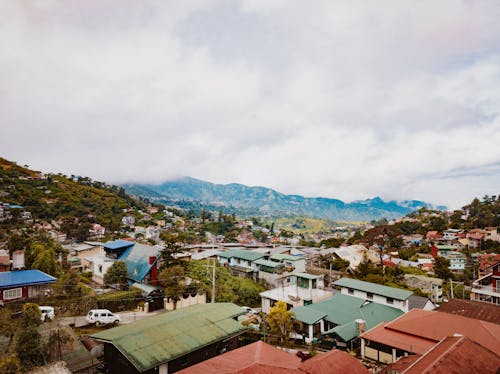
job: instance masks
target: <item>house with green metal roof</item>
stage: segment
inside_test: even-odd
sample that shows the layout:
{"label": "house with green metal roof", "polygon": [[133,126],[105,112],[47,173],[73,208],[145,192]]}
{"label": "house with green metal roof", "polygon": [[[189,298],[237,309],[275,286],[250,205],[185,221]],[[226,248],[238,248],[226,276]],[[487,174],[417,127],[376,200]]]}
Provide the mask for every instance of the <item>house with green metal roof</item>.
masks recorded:
{"label": "house with green metal roof", "polygon": [[249,250],[239,249],[231,249],[224,252],[217,254],[217,258],[220,264],[228,267],[232,271],[234,275],[240,275],[255,279],[255,281],[258,277],[259,266],[255,262],[260,259],[264,259],[268,256],[266,254],[253,251]]}
{"label": "house with green metal roof", "polygon": [[198,304],[178,310],[161,314],[94,334],[89,337],[104,344],[104,360],[111,373],[160,373],[169,374],[190,366],[233,349],[239,346],[238,337],[247,329],[237,321],[237,317],[246,312],[240,307],[231,303],[216,303],[212,304]]}
{"label": "house with green metal roof", "polygon": [[294,274],[303,273],[305,272],[305,256],[299,255],[295,256],[284,254],[273,254],[267,259],[260,259],[255,262],[259,270],[258,275],[258,279],[265,280],[270,287],[280,287],[280,286],[292,284],[292,279]]}
{"label": "house with green metal roof", "polygon": [[359,336],[359,334],[375,326],[381,322],[386,322],[390,321],[405,313],[398,309],[384,305],[339,293],[332,297],[309,305],[296,307],[290,310],[294,313],[294,320],[301,322],[301,326],[295,333],[293,337],[303,339],[309,343],[320,339],[338,347],[350,347],[350,343]]}
{"label": "house with green metal roof", "polygon": [[375,302],[379,304],[385,305],[399,309],[405,312],[409,312],[409,300],[413,293],[413,292],[406,290],[377,284],[344,277],[334,282],[333,285],[339,288],[342,294],[356,297],[361,299]]}
{"label": "house with green metal roof", "polygon": [[269,260],[283,264],[285,267],[290,268],[295,272],[301,273],[306,271],[305,256],[296,256],[284,254],[275,254],[270,256]]}

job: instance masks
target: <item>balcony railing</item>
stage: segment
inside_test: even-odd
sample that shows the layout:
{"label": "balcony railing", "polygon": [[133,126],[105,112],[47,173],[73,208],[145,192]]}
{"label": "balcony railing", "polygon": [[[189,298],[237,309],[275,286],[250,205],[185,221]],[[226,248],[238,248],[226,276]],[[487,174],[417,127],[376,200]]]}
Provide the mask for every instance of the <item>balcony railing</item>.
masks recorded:
{"label": "balcony railing", "polygon": [[476,290],[480,290],[495,293],[500,293],[500,287],[494,287],[490,285],[485,285],[473,284],[472,288]]}

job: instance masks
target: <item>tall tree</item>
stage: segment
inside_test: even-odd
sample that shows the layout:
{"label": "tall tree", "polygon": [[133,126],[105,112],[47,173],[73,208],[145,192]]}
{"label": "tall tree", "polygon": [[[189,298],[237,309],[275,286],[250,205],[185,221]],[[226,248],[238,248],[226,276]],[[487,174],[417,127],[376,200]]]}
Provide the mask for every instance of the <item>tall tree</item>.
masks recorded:
{"label": "tall tree", "polygon": [[287,346],[290,338],[290,333],[292,333],[294,328],[293,312],[287,311],[287,304],[282,301],[278,301],[270,310],[266,318],[270,333],[278,338],[282,345]]}
{"label": "tall tree", "polygon": [[127,264],[123,261],[115,261],[111,266],[106,272],[104,276],[104,283],[107,285],[117,285],[121,288],[126,282],[127,276]]}
{"label": "tall tree", "polygon": [[185,275],[184,268],[180,265],[176,265],[164,268],[160,273],[159,277],[160,279],[159,283],[165,288],[165,295],[172,298],[176,302],[181,298],[186,288],[185,279]]}
{"label": "tall tree", "polygon": [[450,260],[447,259],[439,256],[434,259],[434,272],[436,276],[442,279],[446,280],[454,277],[452,273],[449,269],[450,264]]}
{"label": "tall tree", "polygon": [[41,313],[37,304],[28,303],[23,306],[23,313],[22,320],[23,328],[21,329],[17,338],[16,347],[16,353],[24,370],[28,370],[34,367],[40,366],[45,363],[45,358],[43,353],[42,340],[38,328],[41,322]]}

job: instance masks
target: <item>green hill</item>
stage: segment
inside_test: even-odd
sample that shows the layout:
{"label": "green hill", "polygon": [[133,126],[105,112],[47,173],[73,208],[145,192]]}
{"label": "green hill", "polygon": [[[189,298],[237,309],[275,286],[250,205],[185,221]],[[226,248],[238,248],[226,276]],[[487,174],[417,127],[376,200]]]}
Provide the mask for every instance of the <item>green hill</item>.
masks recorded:
{"label": "green hill", "polygon": [[18,165],[13,162],[0,158],[0,202],[23,206],[26,211],[31,212],[33,218],[48,220],[70,217],[83,221],[100,223],[110,230],[119,229],[121,218],[124,214],[123,210],[131,207],[142,208],[142,203],[126,194],[124,189],[116,186],[111,186],[104,183],[81,177],[70,177],[60,174],[43,174]]}

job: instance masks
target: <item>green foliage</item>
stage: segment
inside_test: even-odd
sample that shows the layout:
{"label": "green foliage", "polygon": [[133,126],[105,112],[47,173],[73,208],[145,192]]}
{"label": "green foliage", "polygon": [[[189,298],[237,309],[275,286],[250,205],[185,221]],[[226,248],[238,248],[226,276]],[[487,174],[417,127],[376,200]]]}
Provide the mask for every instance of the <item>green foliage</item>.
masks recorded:
{"label": "green foliage", "polygon": [[379,274],[370,273],[366,275],[363,280],[367,282],[375,283],[379,284],[384,285],[386,281],[384,277],[385,276],[383,276]]}
{"label": "green foliage", "polygon": [[345,260],[340,258],[336,258],[331,262],[332,268],[333,270],[342,271],[346,271],[350,264],[351,263],[347,260]]}
{"label": "green foliage", "polygon": [[500,242],[492,241],[494,240],[486,239],[482,244],[482,249],[488,252],[489,253],[500,253]]}
{"label": "green foliage", "polygon": [[404,260],[408,260],[416,254],[416,250],[413,248],[403,248],[399,250],[398,253],[399,258]]}
{"label": "green foliage", "polygon": [[37,269],[53,276],[57,275],[58,269],[58,265],[56,261],[55,254],[53,249],[46,249],[39,252],[36,257],[32,265],[32,269]]}
{"label": "green foliage", "polygon": [[343,239],[335,238],[331,238],[323,240],[318,244],[321,246],[325,246],[325,248],[336,248],[340,247],[343,243],[344,241]]}
{"label": "green foliage", "polygon": [[442,279],[446,280],[452,278],[453,278],[453,273],[449,270],[450,262],[449,260],[443,257],[439,256],[435,258],[434,263],[434,272],[436,276]]}
{"label": "green foliage", "polygon": [[175,266],[166,267],[161,270],[159,275],[160,283],[165,289],[165,295],[172,298],[174,301],[178,301],[183,294],[186,288],[185,281],[185,275],[184,268],[180,265],[173,265]]}
{"label": "green foliage", "polygon": [[282,301],[278,301],[270,310],[266,317],[266,322],[269,327],[269,331],[272,335],[277,337],[283,346],[287,346],[290,338],[290,333],[294,332],[294,321],[293,319],[294,313],[287,310],[287,304]]}
{"label": "green foliage", "polygon": [[[250,279],[232,275],[228,269],[222,266],[217,265],[216,270],[216,292],[215,298],[216,302],[232,302],[241,305],[246,305],[251,307],[260,305],[260,297],[259,293],[265,290],[264,284],[257,283]],[[211,298],[211,287],[212,273],[207,267],[206,261],[190,261],[187,265],[185,274],[189,277],[199,282],[201,287],[208,293],[208,298]]]}
{"label": "green foliage", "polygon": [[109,293],[97,296],[95,299],[96,303],[96,307],[103,309],[107,309],[115,312],[134,309],[143,299],[140,294],[140,291],[134,289],[127,291],[121,291]]}
{"label": "green foliage", "polygon": [[103,280],[106,285],[118,285],[122,286],[126,283],[127,271],[127,264],[123,261],[115,261],[111,266],[106,272]]}
{"label": "green foliage", "polygon": [[74,297],[82,294],[78,286],[80,279],[79,275],[73,270],[69,270],[62,275],[57,281],[56,285],[61,292],[66,295],[70,297]]}
{"label": "green foliage", "polygon": [[14,374],[21,373],[21,364],[17,356],[15,355],[8,355],[0,359],[0,372],[6,374]]}
{"label": "green foliage", "polygon": [[23,327],[28,326],[32,326],[36,327],[40,325],[41,323],[41,316],[42,314],[39,308],[38,304],[32,303],[25,303],[23,306],[22,323]]}
{"label": "green foliage", "polygon": [[471,203],[463,208],[468,212],[468,216],[466,224],[467,228],[473,228],[496,227],[500,226],[500,196],[491,196],[485,195],[482,200],[475,198]]}
{"label": "green foliage", "polygon": [[29,369],[34,367],[43,365],[45,362],[43,351],[41,336],[38,330],[38,327],[41,323],[41,312],[37,304],[31,303],[26,303],[23,307],[22,322],[22,328],[18,333],[16,345],[16,353],[22,365],[23,369]]}
{"label": "green foliage", "polygon": [[37,366],[41,366],[45,364],[45,358],[43,352],[41,336],[36,327],[31,325],[29,326],[23,326],[18,335],[16,345],[16,353],[21,363],[23,369],[27,370]]}
{"label": "green foliage", "polygon": [[93,181],[89,178],[79,178],[75,181],[61,174],[57,175],[50,175],[46,178],[40,177],[38,173],[19,166],[0,157],[0,190],[8,191],[9,195],[4,198],[5,202],[22,205],[26,210],[31,212],[34,219],[50,220],[71,217],[71,224],[63,225],[62,230],[70,237],[80,239],[88,237],[88,225],[95,222],[102,224],[110,231],[120,230],[121,219],[124,214],[122,210],[132,207],[143,208],[143,203],[128,196],[121,187],[107,185],[101,182]]}

